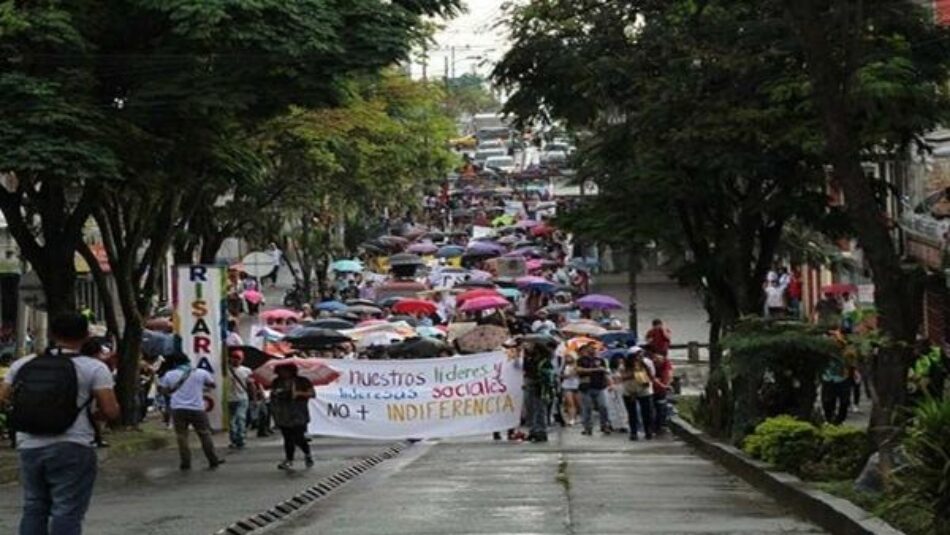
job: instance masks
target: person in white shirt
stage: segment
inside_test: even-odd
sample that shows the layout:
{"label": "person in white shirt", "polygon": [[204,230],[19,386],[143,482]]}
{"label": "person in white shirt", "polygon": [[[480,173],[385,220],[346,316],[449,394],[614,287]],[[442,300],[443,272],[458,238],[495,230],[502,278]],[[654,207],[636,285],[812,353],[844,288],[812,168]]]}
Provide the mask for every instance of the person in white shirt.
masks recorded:
{"label": "person in white shirt", "polygon": [[166,373],[160,382],[160,392],[170,397],[170,405],[180,458],[180,470],[191,470],[191,454],[189,446],[189,426],[193,427],[200,440],[203,451],[208,461],[210,469],[214,469],[225,462],[216,455],[211,435],[210,424],[206,411],[203,393],[205,388],[216,388],[213,376],[204,369],[192,367],[189,357],[181,352],[170,356],[171,363],[174,368]]}
{"label": "person in white shirt", "polygon": [[766,283],[765,290],[765,307],[766,317],[775,318],[779,318],[784,316],[787,309],[785,301],[785,293],[786,287],[780,284],[779,280],[775,279],[770,282]]}
{"label": "person in white shirt", "polygon": [[252,373],[251,369],[243,365],[244,353],[239,349],[229,349],[229,364],[228,372],[230,381],[228,395],[228,406],[230,418],[229,427],[230,448],[239,450],[245,447],[248,412],[251,400],[257,398],[256,391],[256,385],[251,377]]}
{"label": "person in white shirt", "polygon": [[557,329],[556,323],[549,319],[547,311],[542,310],[537,313],[537,319],[532,324],[531,329],[533,333],[548,335]]}
{"label": "person in white shirt", "polygon": [[239,329],[238,322],[231,318],[228,322],[228,330],[225,342],[225,345],[229,348],[244,346],[245,345],[243,340],[239,333]]}

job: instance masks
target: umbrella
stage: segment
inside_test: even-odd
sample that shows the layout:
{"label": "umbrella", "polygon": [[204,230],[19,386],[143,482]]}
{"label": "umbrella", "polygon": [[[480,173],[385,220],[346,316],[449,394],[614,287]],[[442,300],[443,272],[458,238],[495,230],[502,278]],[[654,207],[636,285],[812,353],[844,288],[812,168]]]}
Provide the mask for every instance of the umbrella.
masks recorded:
{"label": "umbrella", "polygon": [[608,347],[631,347],[637,344],[638,339],[636,333],[629,331],[611,331],[597,337],[601,341]]}
{"label": "umbrella", "polygon": [[618,300],[610,296],[599,294],[589,294],[575,301],[578,307],[584,309],[605,310],[618,309],[622,309],[625,307]]}
{"label": "umbrella", "polygon": [[354,314],[365,315],[373,315],[382,314],[382,309],[374,305],[358,304],[347,306],[346,311]]}
{"label": "umbrella", "polygon": [[358,348],[363,349],[373,347],[385,347],[403,341],[404,337],[392,331],[380,331],[378,332],[371,332],[360,338],[357,343]]}
{"label": "umbrella", "polygon": [[316,304],[314,308],[319,311],[326,311],[331,312],[338,311],[346,309],[346,305],[338,301],[331,300],[329,301],[323,301]]}
{"label": "umbrella", "polygon": [[424,237],[432,241],[440,241],[444,240],[445,236],[443,232],[436,230],[432,230],[425,234]]}
{"label": "umbrella", "polygon": [[841,295],[846,293],[851,294],[857,294],[858,290],[857,286],[853,284],[839,283],[827,285],[821,287],[822,294]]}
{"label": "umbrella", "polygon": [[441,339],[446,339],[446,333],[442,330],[436,327],[428,326],[419,326],[416,330],[419,335],[425,337]]}
{"label": "umbrella", "polygon": [[264,298],[263,294],[256,290],[249,289],[244,291],[242,295],[245,300],[252,304],[258,304],[262,302]]}
{"label": "umbrella", "polygon": [[157,331],[145,329],[142,335],[142,345],[141,350],[144,355],[151,357],[155,357],[165,355],[172,355],[175,351],[175,335]]}
{"label": "umbrella", "polygon": [[511,304],[508,300],[498,295],[496,296],[486,296],[473,298],[465,302],[459,309],[461,312],[473,312],[491,309],[506,308]]}
{"label": "umbrella", "polygon": [[270,360],[281,358],[279,357],[265,352],[258,348],[251,346],[236,346],[230,349],[233,350],[237,350],[242,352],[244,357],[242,364],[247,367],[253,370],[258,368]]}
{"label": "umbrella", "polygon": [[394,312],[402,314],[419,314],[430,315],[435,313],[437,309],[435,303],[426,300],[418,299],[403,299],[396,303],[392,308]]}
{"label": "umbrella", "polygon": [[529,258],[543,258],[544,254],[535,247],[530,246],[516,248],[504,256],[521,256]]}
{"label": "umbrella", "polygon": [[560,343],[559,339],[553,336],[544,334],[535,334],[524,335],[521,339],[524,342],[547,346],[555,349]]}
{"label": "umbrella", "polygon": [[355,326],[360,327],[368,326],[373,325],[386,324],[390,323],[388,321],[383,319],[374,318],[372,319],[368,319],[360,322]]}
{"label": "umbrella", "polygon": [[145,329],[167,333],[171,333],[174,329],[173,322],[167,318],[151,318],[145,322]]}
{"label": "umbrella", "polygon": [[377,241],[392,247],[396,247],[401,248],[405,246],[409,243],[409,239],[399,236],[387,235],[385,236],[381,236],[377,238]]}
{"label": "umbrella", "polygon": [[497,256],[503,254],[507,250],[505,246],[489,241],[475,241],[470,243],[465,254],[470,256],[487,255],[495,255]]}
{"label": "umbrella", "polygon": [[368,252],[378,254],[384,254],[389,251],[387,251],[387,247],[382,244],[370,241],[371,242],[364,242],[359,246]]}
{"label": "umbrella", "polygon": [[346,320],[338,318],[325,318],[306,322],[302,324],[302,326],[329,329],[340,330],[353,328],[354,324]]}
{"label": "umbrella", "polygon": [[379,306],[384,307],[391,307],[398,302],[404,298],[400,296],[393,296],[385,299],[378,303]]}
{"label": "umbrella", "polygon": [[456,339],[455,343],[460,352],[467,354],[490,351],[499,347],[511,336],[506,328],[500,326],[487,324],[478,326]]}
{"label": "umbrella", "polygon": [[351,260],[344,259],[335,261],[330,265],[330,269],[337,272],[358,273],[362,272],[364,270],[362,263],[356,260]]}
{"label": "umbrella", "polygon": [[288,333],[284,340],[292,344],[295,348],[302,349],[324,349],[340,343],[350,341],[351,338],[335,330],[323,328],[298,326]]}
{"label": "umbrella", "polygon": [[596,339],[585,336],[578,336],[567,341],[566,346],[569,351],[575,352],[581,347],[592,343],[599,352],[604,349],[603,343]]}
{"label": "umbrella", "polygon": [[408,253],[413,253],[427,255],[436,253],[440,248],[431,242],[418,242],[412,244],[406,249]]}
{"label": "umbrella", "polygon": [[322,359],[286,358],[288,359],[272,359],[265,363],[254,371],[254,375],[265,387],[269,387],[277,377],[276,368],[283,366],[291,365],[296,366],[298,375],[308,380],[315,386],[323,386],[333,383],[341,374],[332,368]]}
{"label": "umbrella", "polygon": [[375,301],[364,299],[354,298],[356,299],[349,299],[345,301],[346,306],[363,305],[370,306],[379,308],[378,307]]}
{"label": "umbrella", "polygon": [[428,337],[418,337],[416,338],[410,338],[389,347],[387,351],[391,358],[432,358],[437,357],[444,352],[452,350],[447,343]]}
{"label": "umbrella", "polygon": [[468,271],[469,277],[470,275],[470,280],[479,281],[490,281],[493,277],[491,273],[486,271],[476,269],[472,269]]}
{"label": "umbrella", "polygon": [[270,320],[281,320],[292,319],[296,320],[300,318],[300,313],[286,309],[275,309],[263,312],[260,314],[260,318],[265,321]]}
{"label": "umbrella", "polygon": [[500,288],[497,292],[507,299],[512,300],[517,299],[521,296],[521,292],[515,288]]}
{"label": "umbrella", "polygon": [[392,266],[414,266],[423,265],[424,263],[418,255],[408,253],[404,253],[390,256],[389,265]]}
{"label": "umbrella", "polygon": [[597,336],[602,335],[608,332],[607,330],[593,322],[579,321],[575,321],[560,328],[561,331],[567,333],[592,336]]}
{"label": "umbrella", "polygon": [[340,310],[332,313],[333,317],[346,320],[352,322],[357,322],[361,319],[359,315],[350,312],[346,310]]}
{"label": "umbrella", "polygon": [[512,245],[518,242],[520,238],[516,235],[512,234],[511,235],[505,236],[499,239],[497,243],[507,245]]}
{"label": "umbrella", "polygon": [[543,292],[549,292],[553,291],[557,288],[556,284],[542,277],[534,276],[526,276],[524,277],[520,277],[516,279],[516,283],[520,289],[533,290]]}
{"label": "umbrella", "polygon": [[502,295],[494,289],[482,288],[471,289],[456,296],[456,304],[460,305],[467,300],[478,297],[497,296]]}
{"label": "umbrella", "polygon": [[539,312],[543,311],[552,314],[561,313],[571,311],[577,307],[572,303],[566,303],[564,304],[554,304],[543,307],[539,310]]}
{"label": "umbrella", "polygon": [[412,316],[404,315],[394,315],[389,317],[387,321],[391,323],[402,322],[407,322],[410,326],[415,327],[418,325],[418,320]]}
{"label": "umbrella", "polygon": [[484,280],[469,280],[456,284],[453,288],[494,288],[495,284],[490,281]]}
{"label": "umbrella", "polygon": [[448,245],[440,248],[436,251],[436,256],[440,258],[450,258],[462,256],[466,250],[463,247],[455,245]]}
{"label": "umbrella", "polygon": [[533,271],[537,271],[541,270],[544,266],[542,261],[537,259],[530,259],[525,264],[526,269],[530,272]]}

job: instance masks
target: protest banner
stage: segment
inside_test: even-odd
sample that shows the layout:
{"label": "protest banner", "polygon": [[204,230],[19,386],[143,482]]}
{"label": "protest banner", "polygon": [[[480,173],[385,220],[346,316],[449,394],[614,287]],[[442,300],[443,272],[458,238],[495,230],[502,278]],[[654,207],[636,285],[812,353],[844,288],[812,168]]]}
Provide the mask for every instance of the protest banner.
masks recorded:
{"label": "protest banner", "polygon": [[176,329],[182,340],[182,351],[191,358],[192,366],[208,371],[214,378],[217,388],[204,394],[205,406],[212,428],[216,430],[223,430],[225,422],[222,404],[224,383],[223,369],[224,359],[224,313],[223,286],[226,274],[222,267],[205,265],[180,265],[176,267],[175,298]]}
{"label": "protest banner", "polygon": [[333,383],[315,388],[316,397],[310,401],[311,421],[308,430],[309,434],[372,439],[434,438],[486,434],[515,427],[519,424],[522,407],[522,371],[501,351],[436,359],[414,360],[328,360],[323,362],[340,373]]}

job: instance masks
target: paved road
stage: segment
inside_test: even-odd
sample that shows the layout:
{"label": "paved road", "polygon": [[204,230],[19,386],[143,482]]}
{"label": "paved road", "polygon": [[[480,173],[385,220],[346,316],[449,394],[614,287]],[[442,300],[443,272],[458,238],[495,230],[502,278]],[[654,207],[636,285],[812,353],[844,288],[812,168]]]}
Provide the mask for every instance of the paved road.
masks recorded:
{"label": "paved road", "polygon": [[712,462],[698,456],[684,444],[671,438],[633,443],[618,435],[607,437],[582,437],[576,429],[568,430],[554,442],[544,445],[497,443],[482,438],[416,445],[395,461],[363,477],[275,531],[280,535],[332,534],[337,535],[385,534],[394,535],[492,534],[579,534],[680,533],[821,533],[819,528],[795,517]]}
{"label": "paved road", "polygon": [[[315,484],[318,480],[335,472],[359,459],[385,449],[386,443],[322,438],[312,441],[316,465],[311,469],[287,473],[276,469],[276,465],[284,457],[280,439],[272,437],[264,439],[250,439],[247,450],[227,455],[227,464],[213,472],[202,469],[204,462],[196,443],[193,448],[193,472],[178,471],[177,450],[171,449],[132,458],[111,460],[102,466],[85,526],[85,533],[97,535],[177,535],[210,534],[254,513],[261,512]],[[19,484],[0,485],[0,533],[15,533],[20,514],[21,499]]]}

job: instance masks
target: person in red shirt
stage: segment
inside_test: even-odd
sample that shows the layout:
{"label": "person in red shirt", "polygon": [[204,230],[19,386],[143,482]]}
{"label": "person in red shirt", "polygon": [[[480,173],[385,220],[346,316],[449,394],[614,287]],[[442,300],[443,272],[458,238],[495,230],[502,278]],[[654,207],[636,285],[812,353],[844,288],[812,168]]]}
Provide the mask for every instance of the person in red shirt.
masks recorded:
{"label": "person in red shirt", "polygon": [[802,289],[801,275],[799,269],[793,269],[790,275],[787,289],[789,308],[793,318],[797,319],[801,318],[801,309],[800,311],[803,287]]}
{"label": "person in red shirt", "polygon": [[652,353],[667,356],[671,343],[671,330],[665,327],[661,319],[654,319],[652,323],[652,328],[646,333],[646,341]]}
{"label": "person in red shirt", "polygon": [[653,379],[654,428],[654,433],[659,434],[664,431],[667,419],[668,409],[668,396],[673,380],[673,366],[672,362],[666,354],[655,353],[653,357],[655,372]]}

